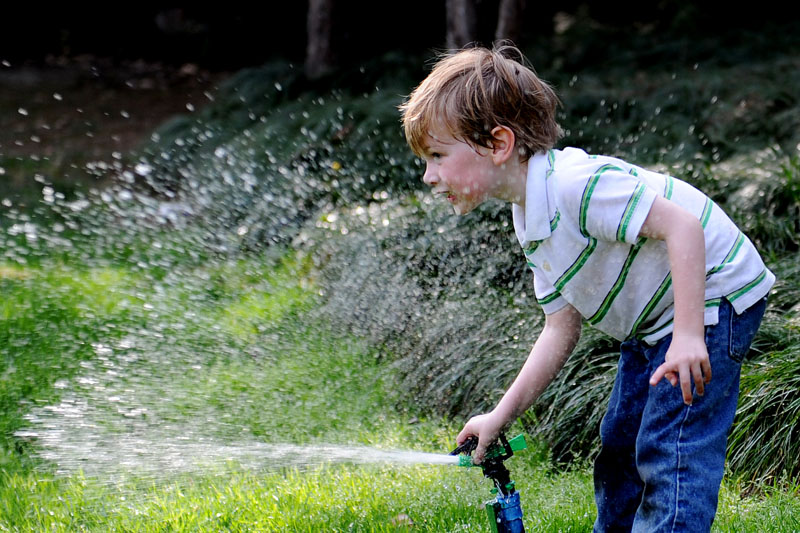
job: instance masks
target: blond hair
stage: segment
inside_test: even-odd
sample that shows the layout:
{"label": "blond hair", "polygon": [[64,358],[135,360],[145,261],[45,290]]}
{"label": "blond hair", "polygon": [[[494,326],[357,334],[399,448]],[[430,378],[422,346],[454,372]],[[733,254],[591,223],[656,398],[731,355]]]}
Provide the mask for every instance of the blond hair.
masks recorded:
{"label": "blond hair", "polygon": [[562,131],[556,121],[556,109],[560,102],[553,89],[536,75],[519,50],[511,45],[503,44],[491,50],[481,47],[464,49],[440,58],[430,73],[399,107],[406,139],[413,152],[424,157],[426,136],[437,126],[443,127],[454,137],[465,141],[475,146],[492,147],[493,137],[490,131],[497,126],[506,126],[513,131],[518,152],[523,162],[536,153],[548,150],[554,146]]}

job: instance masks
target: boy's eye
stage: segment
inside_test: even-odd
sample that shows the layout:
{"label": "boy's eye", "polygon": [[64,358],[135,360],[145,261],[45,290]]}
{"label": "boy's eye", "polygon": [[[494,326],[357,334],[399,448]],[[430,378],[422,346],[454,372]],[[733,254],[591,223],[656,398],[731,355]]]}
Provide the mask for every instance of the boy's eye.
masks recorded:
{"label": "boy's eye", "polygon": [[441,158],[441,154],[437,152],[434,152],[430,154],[431,158],[436,159],[437,159]]}

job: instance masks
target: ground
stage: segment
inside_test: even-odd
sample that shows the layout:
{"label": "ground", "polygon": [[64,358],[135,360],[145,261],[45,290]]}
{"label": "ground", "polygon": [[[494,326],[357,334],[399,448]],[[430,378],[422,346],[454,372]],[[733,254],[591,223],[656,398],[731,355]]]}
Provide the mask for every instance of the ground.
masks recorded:
{"label": "ground", "polygon": [[157,126],[176,114],[190,113],[199,109],[212,97],[216,88],[230,73],[209,71],[192,64],[176,66],[140,61],[115,61],[94,56],[80,56],[72,58],[51,58],[37,65],[16,65],[0,59],[0,196],[16,198],[24,203],[27,192],[41,186],[37,182],[54,181],[69,191],[75,185],[99,180],[93,162],[113,162],[145,140]]}

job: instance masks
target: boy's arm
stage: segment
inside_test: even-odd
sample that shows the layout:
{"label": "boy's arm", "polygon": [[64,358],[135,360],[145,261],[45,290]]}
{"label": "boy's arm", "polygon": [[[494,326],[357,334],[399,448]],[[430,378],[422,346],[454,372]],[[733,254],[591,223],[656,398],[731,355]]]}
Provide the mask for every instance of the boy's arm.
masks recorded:
{"label": "boy's arm", "polygon": [[711,368],[704,335],[705,277],[705,245],[703,229],[698,219],[680,206],[659,196],[655,201],[640,231],[640,236],[662,240],[666,242],[672,277],[675,311],[672,341],[665,357],[665,362],[658,367],[650,379],[650,384],[654,386],[665,376],[674,387],[680,382],[684,401],[689,406],[692,402],[691,382],[693,378],[698,395],[704,394],[704,384],[711,380]]}
{"label": "boy's arm", "polygon": [[479,440],[478,445],[473,454],[474,461],[479,464],[483,459],[486,448],[498,437],[500,431],[511,423],[527,409],[553,380],[564,364],[578,340],[581,328],[581,316],[570,304],[560,310],[546,317],[546,323],[519,374],[498,404],[491,412],[476,416],[469,420],[457,437],[457,444],[462,444],[469,436],[477,436]]}

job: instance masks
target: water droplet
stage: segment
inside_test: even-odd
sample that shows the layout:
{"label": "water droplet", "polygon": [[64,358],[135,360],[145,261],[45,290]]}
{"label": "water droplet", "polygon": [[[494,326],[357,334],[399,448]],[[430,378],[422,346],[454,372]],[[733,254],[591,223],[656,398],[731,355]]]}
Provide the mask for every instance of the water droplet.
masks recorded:
{"label": "water droplet", "polygon": [[150,174],[153,170],[151,166],[145,163],[139,163],[134,167],[134,171],[141,176],[146,176]]}

